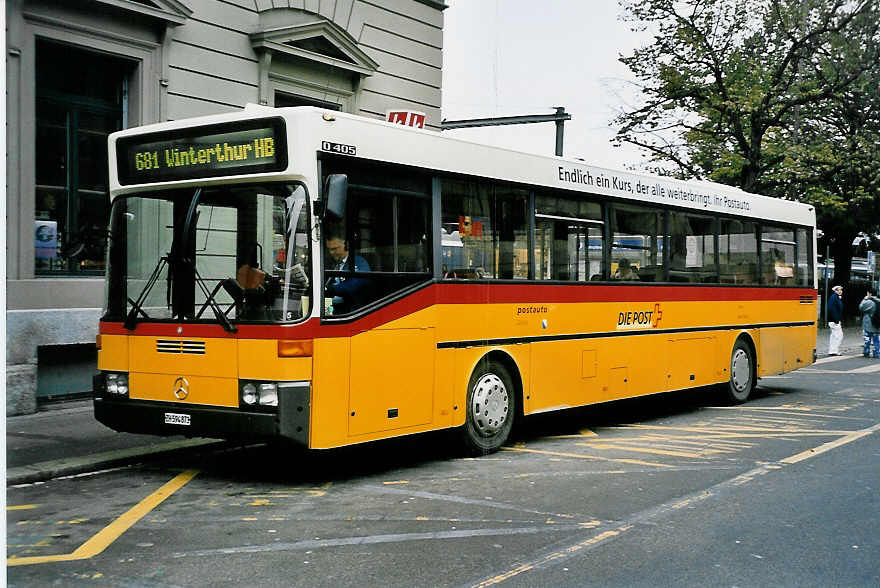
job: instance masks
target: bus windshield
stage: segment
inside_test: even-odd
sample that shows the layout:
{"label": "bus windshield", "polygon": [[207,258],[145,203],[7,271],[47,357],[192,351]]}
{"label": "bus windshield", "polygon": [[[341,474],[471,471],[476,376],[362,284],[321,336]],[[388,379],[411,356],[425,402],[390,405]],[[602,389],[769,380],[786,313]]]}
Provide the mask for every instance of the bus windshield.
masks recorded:
{"label": "bus windshield", "polygon": [[106,320],[121,320],[129,330],[144,321],[184,321],[217,322],[230,331],[236,330],[234,324],[244,322],[294,322],[308,314],[311,265],[308,207],[305,189],[294,182],[181,189],[122,197],[114,202],[111,214],[111,229],[106,292]]}

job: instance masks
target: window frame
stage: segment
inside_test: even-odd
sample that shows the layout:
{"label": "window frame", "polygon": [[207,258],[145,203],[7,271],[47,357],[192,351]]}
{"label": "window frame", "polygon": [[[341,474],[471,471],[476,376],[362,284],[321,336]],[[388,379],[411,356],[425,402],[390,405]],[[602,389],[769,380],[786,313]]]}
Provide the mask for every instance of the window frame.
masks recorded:
{"label": "window frame", "polygon": [[[136,63],[122,56],[107,56],[97,51],[48,38],[39,37],[37,41],[38,48],[51,45],[69,48],[78,52],[91,54],[95,59],[109,59],[115,62],[120,71],[124,69],[123,62],[128,65],[128,72],[123,75],[118,84],[118,102],[78,94],[35,85],[34,104],[34,120],[35,140],[37,130],[41,125],[41,120],[37,115],[42,105],[60,109],[66,114],[64,124],[66,173],[63,185],[40,184],[35,172],[33,180],[35,195],[37,190],[50,190],[64,195],[64,209],[56,220],[60,224],[63,214],[65,246],[71,246],[71,235],[78,235],[83,232],[79,226],[81,207],[80,193],[85,192],[93,196],[103,195],[106,220],[109,224],[110,205],[109,180],[103,192],[80,187],[80,120],[83,113],[115,118],[116,131],[125,128],[129,105],[129,90],[130,80],[136,68]],[[77,258],[58,251],[58,258],[65,265],[64,269],[39,268],[37,263],[35,243],[30,246],[34,260],[34,276],[38,278],[55,277],[102,277],[106,270],[107,242],[101,231],[103,267],[95,269],[83,269],[76,262]],[[106,162],[98,173],[107,176],[108,170]],[[35,70],[46,65],[35,62]],[[107,227],[107,223],[99,229],[103,232]],[[34,140],[34,149],[38,148]]]}

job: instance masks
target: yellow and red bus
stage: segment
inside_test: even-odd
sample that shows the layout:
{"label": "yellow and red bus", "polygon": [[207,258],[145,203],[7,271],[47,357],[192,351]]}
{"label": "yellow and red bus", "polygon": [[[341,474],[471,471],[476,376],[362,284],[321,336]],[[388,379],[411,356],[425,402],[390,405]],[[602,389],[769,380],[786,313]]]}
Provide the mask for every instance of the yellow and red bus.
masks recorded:
{"label": "yellow and red bus", "polygon": [[520,418],[543,412],[696,387],[720,390],[733,402],[747,401],[759,377],[787,372],[816,361],[815,213],[811,207],[704,182],[685,182],[599,168],[580,161],[522,153],[469,142],[432,132],[319,109],[247,106],[242,112],[164,123],[114,133],[108,140],[112,204],[105,309],[101,322],[94,406],[97,419],[115,430],[139,433],[293,441],[309,448],[328,448],[454,427],[474,454],[498,450]]}

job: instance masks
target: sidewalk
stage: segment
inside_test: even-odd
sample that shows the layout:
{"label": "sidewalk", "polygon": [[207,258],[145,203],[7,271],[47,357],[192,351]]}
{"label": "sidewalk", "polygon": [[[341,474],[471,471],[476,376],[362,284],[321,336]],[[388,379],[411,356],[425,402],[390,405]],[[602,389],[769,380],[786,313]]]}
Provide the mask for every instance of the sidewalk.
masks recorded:
{"label": "sidewalk", "polygon": [[[844,328],[844,338],[840,348],[841,354],[861,353],[863,346],[863,332],[860,326],[848,326]],[[818,357],[823,357],[827,355],[830,335],[830,330],[826,327],[818,329],[816,350]]]}
{"label": "sidewalk", "polygon": [[6,486],[41,481],[57,477],[136,463],[148,457],[156,458],[209,445],[221,445],[226,442],[210,439],[187,439],[181,436],[169,437],[158,437],[115,432],[98,422],[93,416],[92,399],[54,404],[42,407],[38,413],[6,418]]}
{"label": "sidewalk", "polygon": [[[177,452],[193,451],[201,447],[222,446],[227,442],[208,439],[187,439],[183,437],[157,437],[116,432],[95,421],[92,410],[91,399],[44,406],[36,414],[6,418],[7,486],[46,480],[57,477],[136,463],[148,458],[168,457]],[[862,333],[859,327],[846,327],[844,331],[844,340],[840,350],[844,354],[860,354],[862,347]],[[827,356],[829,330],[819,329],[816,348],[818,357]]]}

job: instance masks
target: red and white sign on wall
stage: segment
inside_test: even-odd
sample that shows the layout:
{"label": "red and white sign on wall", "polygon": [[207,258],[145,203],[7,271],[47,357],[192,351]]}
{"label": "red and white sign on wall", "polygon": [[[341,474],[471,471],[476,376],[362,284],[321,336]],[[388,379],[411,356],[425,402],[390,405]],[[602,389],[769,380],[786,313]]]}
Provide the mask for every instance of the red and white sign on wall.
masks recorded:
{"label": "red and white sign on wall", "polygon": [[397,124],[419,128],[424,128],[426,117],[426,113],[410,110],[386,110],[386,121]]}

